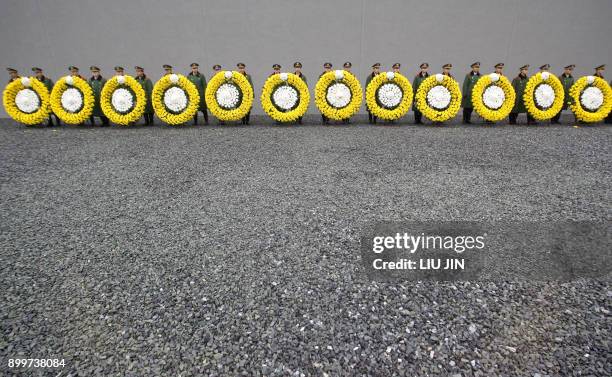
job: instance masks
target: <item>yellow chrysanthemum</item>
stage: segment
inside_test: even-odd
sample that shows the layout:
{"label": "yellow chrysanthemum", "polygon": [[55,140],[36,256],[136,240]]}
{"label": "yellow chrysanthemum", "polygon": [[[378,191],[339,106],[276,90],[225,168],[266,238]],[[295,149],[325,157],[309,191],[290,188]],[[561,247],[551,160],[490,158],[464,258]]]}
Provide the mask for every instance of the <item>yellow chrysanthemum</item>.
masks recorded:
{"label": "yellow chrysanthemum", "polygon": [[482,76],[473,87],[472,94],[472,105],[476,111],[483,119],[494,122],[499,121],[507,117],[510,113],[515,104],[516,94],[514,89],[509,81],[505,76],[494,73]]}
{"label": "yellow chrysanthemum", "polygon": [[251,109],[253,102],[254,95],[252,86],[244,75],[236,71],[222,71],[214,75],[206,86],[205,97],[208,108],[213,115],[222,121],[236,121],[242,119]]}
{"label": "yellow chrysanthemum", "polygon": [[359,111],[361,105],[363,94],[362,88],[359,82],[353,74],[344,70],[331,71],[324,74],[320,77],[315,87],[315,104],[323,115],[330,119],[337,120],[342,120],[347,119]]}
{"label": "yellow chrysanthemum", "polygon": [[570,89],[570,95],[574,100],[570,107],[578,120],[589,123],[598,122],[604,119],[610,112],[612,108],[612,90],[606,81],[598,77],[592,76],[588,76],[578,79]]}
{"label": "yellow chrysanthemum", "polygon": [[141,118],[144,112],[146,103],[146,96],[143,88],[133,77],[127,75],[123,76],[115,76],[106,82],[101,92],[101,96],[100,100],[103,113],[108,117],[111,122],[121,125],[128,125],[136,121]]}
{"label": "yellow chrysanthemum", "polygon": [[49,93],[45,85],[34,77],[24,77],[13,81],[6,86],[3,93],[3,102],[6,112],[17,122],[27,125],[34,125],[39,124],[47,118],[50,112],[50,104]]}
{"label": "yellow chrysanthemum", "polygon": [[[369,110],[373,115],[386,120],[395,120],[405,115],[409,110],[412,103],[413,95],[413,89],[409,80],[399,73],[389,72],[384,72],[377,75],[371,80],[366,89],[366,103]],[[401,97],[389,98],[389,104],[387,105],[379,98],[381,90],[387,89],[391,92],[401,93]]]}
{"label": "yellow chrysanthemum", "polygon": [[[558,113],[563,106],[564,96],[564,89],[562,83],[555,75],[548,72],[541,72],[532,76],[527,83],[523,97],[523,100],[527,110],[536,120],[544,121],[550,119]],[[539,103],[538,96],[542,96],[541,101],[545,102]],[[555,96],[550,103],[551,94]]]}
{"label": "yellow chrysanthemum", "polygon": [[[91,116],[95,104],[95,100],[92,89],[84,79],[76,76],[66,76],[58,80],[54,86],[51,93],[50,102],[51,108],[54,114],[58,116],[61,120],[68,124],[80,124],[86,121]],[[71,102],[75,100],[76,98],[76,102]]]}
{"label": "yellow chrysanthemum", "polygon": [[296,120],[305,114],[309,105],[310,97],[309,91],[307,86],[301,78],[292,73],[283,73],[279,74],[275,74],[269,77],[264,84],[261,96],[261,103],[264,110],[272,119],[281,122],[291,122]]}
{"label": "yellow chrysanthemum", "polygon": [[200,98],[197,87],[184,76],[179,74],[171,74],[162,77],[155,83],[151,97],[152,104],[156,115],[164,122],[171,125],[180,125],[185,123],[194,117],[199,106]]}
{"label": "yellow chrysanthemum", "polygon": [[[462,95],[458,83],[451,77],[441,74],[437,74],[429,77],[424,80],[419,87],[416,94],[416,108],[427,118],[436,122],[442,122],[451,119],[456,115],[460,108]],[[431,94],[435,93],[435,97]],[[439,102],[438,106],[435,102]]]}

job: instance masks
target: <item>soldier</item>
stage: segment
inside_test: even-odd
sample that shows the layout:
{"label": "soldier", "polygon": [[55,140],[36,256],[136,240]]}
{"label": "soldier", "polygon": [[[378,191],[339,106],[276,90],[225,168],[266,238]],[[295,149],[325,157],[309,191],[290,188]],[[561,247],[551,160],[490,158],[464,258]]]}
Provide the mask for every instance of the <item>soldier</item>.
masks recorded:
{"label": "soldier", "polygon": [[217,73],[221,71],[222,67],[222,66],[218,64],[214,64],[216,65],[213,65],[212,70],[213,68],[213,76]]}
{"label": "soldier", "polygon": [[[251,77],[246,71],[246,65],[243,63],[239,63],[237,64],[238,72],[244,75],[251,86],[253,88],[252,78]],[[250,119],[250,109],[249,112],[242,119],[242,124],[247,125],[249,125]]]}
{"label": "soldier", "polygon": [[173,73],[173,67],[171,65],[165,64],[162,66],[164,70],[164,76],[169,75]]}
{"label": "soldier", "polygon": [[351,72],[352,64],[352,63],[348,61],[343,64],[344,71],[345,70],[349,72]]}
{"label": "soldier", "polygon": [[447,63],[442,66],[443,72],[442,70],[442,74],[451,77],[449,78],[453,78],[452,74],[450,74],[450,70],[452,69],[452,65],[451,63]]}
{"label": "soldier", "polygon": [[273,64],[272,69],[273,67],[273,71],[269,76],[269,77],[274,75],[276,74],[280,74],[281,72],[281,65],[277,64]]}
{"label": "soldier", "polygon": [[123,76],[124,74],[124,68],[120,66],[115,66],[114,68],[115,74],[119,76]]}
{"label": "soldier", "polygon": [[[366,88],[373,78],[379,74],[380,74],[380,69],[381,65],[380,63],[376,63],[372,65],[372,73],[367,76],[365,86]],[[373,115],[369,108],[368,110],[367,108],[368,114],[369,124],[376,124],[377,122],[377,116]]]}
{"label": "soldier", "polygon": [[497,75],[503,76],[503,73],[504,63],[497,63],[494,67],[494,73],[499,74]]}
{"label": "soldier", "polygon": [[[45,76],[42,69],[37,67],[33,67],[32,70],[34,72],[37,79],[44,84],[47,89],[48,89],[49,93],[51,93],[54,83],[51,79]],[[52,117],[55,117],[57,125],[59,126],[60,122],[59,118],[55,114],[51,112],[49,116],[49,119],[47,125],[49,127],[53,127],[54,125]]]}
{"label": "soldier", "polygon": [[75,66],[69,66],[68,69],[70,72],[71,76],[78,77],[84,80],[86,80],[84,76],[80,75],[79,70],[79,68]]}
{"label": "soldier", "polygon": [[399,73],[401,74],[400,70],[401,64],[399,63],[394,63],[392,67],[393,72],[395,73]]}
{"label": "soldier", "polygon": [[480,62],[474,62],[471,66],[471,70],[466,76],[463,83],[462,92],[463,121],[463,124],[471,124],[471,116],[473,111],[472,96],[473,87],[474,87],[481,76],[480,71]]}
{"label": "soldier", "polygon": [[[330,72],[333,65],[329,62],[327,62],[323,64],[324,70],[320,75],[319,78],[325,74],[326,73]],[[329,120],[325,115],[321,114],[323,124],[329,124]]]}
{"label": "soldier", "polygon": [[146,75],[143,68],[139,66],[135,66],[136,75],[135,79],[141,86],[145,92],[146,98],[146,104],[144,113],[145,125],[153,125],[154,121],[153,117],[154,115],[154,111],[151,98],[152,94],[153,86],[152,82]]}
{"label": "soldier", "polygon": [[601,65],[595,68],[595,71],[594,76],[604,79],[603,73],[605,69],[605,64],[603,65]]}
{"label": "soldier", "polygon": [[550,68],[550,64],[545,64],[539,67],[540,71],[540,73],[543,72],[548,72]]}
{"label": "soldier", "polygon": [[199,72],[199,63],[193,63],[189,66],[191,67],[191,72],[187,76],[188,80],[194,84],[198,90],[200,97],[200,101],[198,109],[195,114],[194,119],[194,125],[197,125],[198,117],[198,113],[200,110],[203,114],[206,126],[208,123],[208,117],[206,104],[205,99],[206,80],[204,75]]}
{"label": "soldier", "polygon": [[574,77],[572,76],[572,72],[575,66],[576,65],[569,65],[564,67],[564,71],[560,77],[559,77],[562,84],[564,88],[564,103],[562,109],[552,118],[551,123],[554,124],[559,124],[559,121],[562,111],[567,109],[573,103],[573,99],[570,95],[569,91],[571,87],[574,83]]}
{"label": "soldier", "polygon": [[[420,71],[415,77],[413,81],[413,87],[414,93],[416,93],[420,85],[429,75],[428,71],[429,65],[428,63],[422,63],[420,66]],[[417,109],[415,100],[412,107],[414,112],[415,124],[422,124],[422,113]]]}
{"label": "soldier", "polygon": [[101,76],[99,67],[95,66],[91,66],[90,69],[92,75],[88,81],[89,84],[92,89],[95,99],[93,112],[90,118],[92,126],[95,126],[95,117],[99,117],[102,121],[102,126],[109,126],[109,121],[102,111],[100,103],[100,97],[102,89],[106,82],[106,80]]}
{"label": "soldier", "polygon": [[520,68],[518,76],[513,79],[512,84],[516,94],[515,104],[510,114],[509,119],[509,124],[517,124],[517,120],[518,114],[523,113],[527,113],[527,118],[528,124],[534,124],[536,123],[532,116],[528,113],[524,103],[523,98],[524,93],[528,80],[528,73],[529,65],[525,65]]}
{"label": "soldier", "polygon": [[[307,80],[306,76],[302,73],[302,63],[300,62],[296,62],[293,64],[294,70],[294,74],[302,79],[305,84],[307,85]],[[301,115],[298,119],[298,124],[302,124],[302,117]]]}
{"label": "soldier", "polygon": [[19,79],[20,77],[17,70],[13,68],[6,68],[9,74],[9,79],[8,83],[10,83],[15,80]]}

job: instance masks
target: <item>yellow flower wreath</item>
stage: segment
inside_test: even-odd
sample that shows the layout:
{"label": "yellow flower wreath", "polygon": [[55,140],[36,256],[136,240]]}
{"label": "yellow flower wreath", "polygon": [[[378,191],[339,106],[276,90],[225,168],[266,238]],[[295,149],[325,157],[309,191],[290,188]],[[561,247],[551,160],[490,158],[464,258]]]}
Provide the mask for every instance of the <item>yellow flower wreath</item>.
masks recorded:
{"label": "yellow flower wreath", "polygon": [[[462,95],[458,83],[452,78],[448,76],[440,74],[436,74],[429,77],[424,80],[419,87],[416,94],[416,108],[427,118],[436,122],[442,122],[452,118],[456,115],[460,108]],[[450,92],[451,97],[449,105],[443,109],[437,109],[431,106],[428,102],[427,96],[428,96],[429,91],[438,86],[442,86]]]}
{"label": "yellow flower wreath", "polygon": [[[200,98],[197,87],[184,76],[179,74],[169,74],[161,78],[155,83],[151,97],[152,104],[156,115],[164,122],[171,125],[177,125],[184,124],[189,120],[193,118],[199,106]],[[164,98],[167,91],[172,88],[179,88],[187,97],[187,105],[178,112],[174,112],[165,105]]]}
{"label": "yellow flower wreath", "polygon": [[[244,75],[236,71],[221,71],[212,77],[207,85],[205,93],[205,98],[208,108],[213,115],[222,121],[236,121],[242,119],[250,111],[253,104],[254,95],[252,86]],[[218,89],[225,84],[232,86],[239,93],[236,107],[229,108],[225,108],[220,105],[216,97]]]}
{"label": "yellow flower wreath", "polygon": [[[612,108],[612,90],[606,81],[598,77],[592,76],[588,76],[578,79],[570,89],[570,95],[574,100],[570,107],[578,120],[589,123],[598,122],[604,119],[610,112]],[[584,93],[588,88],[596,88],[593,90],[599,90],[603,97],[603,101],[599,107],[595,110],[590,110],[584,106],[581,100]]]}
{"label": "yellow flower wreath", "polygon": [[[320,77],[315,87],[315,103],[322,114],[328,118],[335,120],[343,120],[349,118],[353,115],[358,112],[362,102],[363,93],[362,88],[359,82],[353,74],[344,70],[331,71],[324,74]],[[350,100],[346,106],[339,108],[332,106],[327,99],[328,89],[333,85],[339,83],[344,84],[349,88],[351,96]]]}
{"label": "yellow flower wreath", "polygon": [[[133,77],[127,75],[123,76],[115,76],[106,82],[101,92],[101,107],[104,114],[108,117],[111,122],[121,125],[128,125],[140,119],[143,115],[146,103],[146,96],[143,88]],[[127,110],[122,112],[115,108],[112,102],[113,93],[118,89],[122,89],[127,91],[131,97],[131,102]]]}
{"label": "yellow flower wreath", "polygon": [[[308,107],[310,99],[310,95],[308,87],[300,77],[292,73],[282,73],[280,74],[275,74],[269,77],[264,84],[261,96],[261,103],[264,110],[272,119],[281,122],[291,122],[296,120],[300,117],[304,115]],[[297,103],[290,109],[284,110],[273,102],[273,96],[276,90],[284,86],[288,86],[297,92]]]}
{"label": "yellow flower wreath", "polygon": [[[80,124],[86,121],[92,114],[95,102],[93,92],[89,84],[82,78],[75,76],[65,76],[58,80],[54,86],[51,93],[50,102],[51,108],[54,114],[56,115],[67,124]],[[82,105],[76,112],[72,112],[64,108],[62,104],[62,95],[69,89],[75,89],[81,94]]]}
{"label": "yellow flower wreath", "polygon": [[[500,121],[508,116],[515,104],[516,94],[514,89],[509,81],[505,76],[494,73],[482,76],[477,82],[473,88],[472,93],[472,104],[477,113],[484,119],[493,122]],[[483,97],[485,90],[492,86],[497,86],[503,91],[504,95],[503,101],[500,107],[496,109],[488,107],[484,102]]]}
{"label": "yellow flower wreath", "polygon": [[[523,97],[523,100],[527,110],[536,120],[544,121],[550,119],[558,113],[562,109],[564,101],[564,88],[560,81],[555,75],[548,72],[539,72],[531,77],[527,83]],[[542,84],[550,86],[554,92],[554,101],[548,108],[541,108],[536,102],[536,90]]]}
{"label": "yellow flower wreath", "polygon": [[[369,110],[373,115],[386,120],[395,120],[405,115],[409,110],[412,103],[413,95],[413,88],[408,79],[404,76],[398,73],[390,72],[383,72],[374,77],[367,86],[366,91],[366,103]],[[384,84],[394,84],[401,89],[402,95],[399,104],[391,108],[385,107],[384,105],[380,104],[377,98],[377,92]]]}
{"label": "yellow flower wreath", "polygon": [[[34,125],[39,124],[49,116],[50,108],[49,93],[45,85],[34,77],[24,77],[11,81],[6,87],[3,93],[3,102],[6,112],[16,121],[26,125]],[[38,99],[38,106],[30,112],[23,111],[17,106],[16,99],[20,92],[32,90]]]}

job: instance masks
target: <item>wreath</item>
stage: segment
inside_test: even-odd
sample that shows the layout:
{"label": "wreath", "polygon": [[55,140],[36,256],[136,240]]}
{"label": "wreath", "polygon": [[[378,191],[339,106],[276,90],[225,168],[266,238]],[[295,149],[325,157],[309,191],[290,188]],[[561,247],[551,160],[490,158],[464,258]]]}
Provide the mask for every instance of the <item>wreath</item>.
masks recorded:
{"label": "wreath", "polygon": [[536,120],[544,121],[550,119],[558,113],[563,108],[564,94],[564,88],[561,82],[555,75],[548,72],[541,72],[532,76],[527,83],[523,97],[523,100],[527,110]]}
{"label": "wreath", "polygon": [[82,78],[75,76],[65,76],[56,82],[52,90],[50,98],[51,111],[67,124],[80,124],[86,121],[92,115],[95,102],[93,92],[89,84]]}
{"label": "wreath", "polygon": [[205,97],[208,108],[213,115],[222,121],[234,121],[239,120],[246,116],[251,109],[253,102],[253,88],[245,76],[239,72],[235,71],[222,71],[214,75],[206,86]]}
{"label": "wreath", "polygon": [[425,79],[418,88],[416,95],[416,107],[424,116],[433,121],[442,122],[452,118],[456,115],[459,110],[461,103],[461,92],[458,83],[452,77],[440,74],[436,74]]}
{"label": "wreath", "polygon": [[200,98],[197,87],[184,76],[179,74],[171,74],[162,77],[155,83],[151,97],[153,107],[156,114],[160,119],[168,124],[175,125],[183,124],[194,117],[199,106]]}
{"label": "wreath", "polygon": [[494,73],[481,77],[474,86],[472,93],[472,104],[477,113],[484,119],[492,122],[499,121],[507,117],[510,113],[515,104],[516,94],[514,89],[509,81],[505,76]]}
{"label": "wreath", "polygon": [[609,113],[612,108],[612,90],[606,81],[598,77],[592,76],[587,76],[581,78],[574,83],[569,92],[574,101],[570,107],[578,120],[589,123],[602,121]]}
{"label": "wreath", "polygon": [[305,114],[309,104],[310,98],[308,87],[301,78],[294,74],[290,73],[275,74],[269,77],[264,84],[261,96],[261,103],[264,110],[272,119],[281,122],[291,122],[296,120]]}
{"label": "wreath", "polygon": [[413,90],[409,80],[399,73],[389,72],[385,72],[377,75],[371,80],[366,89],[366,103],[369,110],[373,115],[386,120],[394,120],[398,119],[407,113],[411,105],[413,97]]}
{"label": "wreath", "polygon": [[14,80],[7,85],[3,93],[3,102],[6,112],[16,121],[28,125],[34,125],[42,123],[48,116],[50,112],[49,98],[49,94],[48,90],[44,84],[35,78],[24,77],[19,79]]}
{"label": "wreath", "polygon": [[330,119],[337,120],[341,120],[349,118],[353,115],[358,112],[361,105],[363,93],[360,83],[352,73],[344,70],[326,72],[319,79],[315,87],[315,104],[324,116]]}
{"label": "wreath", "polygon": [[146,98],[144,90],[140,84],[132,77],[128,75],[118,75],[107,81],[102,90],[100,100],[103,113],[108,117],[111,122],[122,125],[127,125],[138,120],[144,113],[146,102]]}

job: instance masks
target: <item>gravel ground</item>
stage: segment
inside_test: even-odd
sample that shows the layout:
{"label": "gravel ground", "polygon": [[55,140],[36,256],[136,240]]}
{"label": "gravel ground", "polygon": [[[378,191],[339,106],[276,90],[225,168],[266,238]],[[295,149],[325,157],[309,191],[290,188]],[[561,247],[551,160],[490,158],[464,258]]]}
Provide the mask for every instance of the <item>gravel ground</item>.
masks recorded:
{"label": "gravel ground", "polygon": [[[379,220],[483,220],[534,221],[611,219],[612,128],[602,125],[581,127],[561,126],[416,126],[412,125],[280,126],[135,127],[35,129],[0,120],[0,285],[0,369],[4,375],[95,376],[346,376],[611,376],[612,286],[607,280],[582,280],[570,283],[538,282],[375,283],[367,281],[360,263],[359,239],[364,225]],[[10,357],[64,358],[67,366],[58,370],[7,370]]]}

